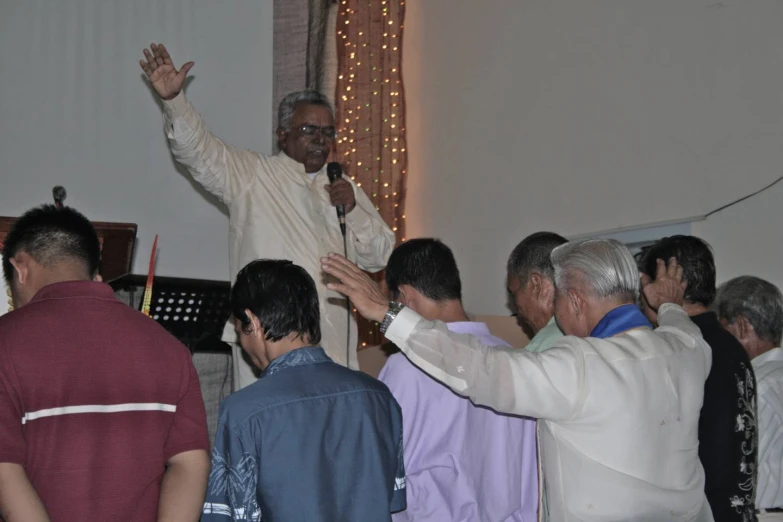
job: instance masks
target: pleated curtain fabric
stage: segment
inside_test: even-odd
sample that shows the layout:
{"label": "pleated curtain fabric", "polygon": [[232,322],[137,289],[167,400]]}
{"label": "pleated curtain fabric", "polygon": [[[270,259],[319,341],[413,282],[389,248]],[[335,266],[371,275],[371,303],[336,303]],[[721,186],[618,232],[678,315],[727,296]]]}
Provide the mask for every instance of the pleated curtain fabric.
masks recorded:
{"label": "pleated curtain fabric", "polygon": [[[337,0],[336,31],[337,76],[335,97],[336,117],[339,131],[335,157],[374,203],[380,214],[395,233],[398,242],[405,241],[405,183],[407,163],[405,124],[405,99],[402,78],[402,45],[405,2],[401,0]],[[383,339],[377,324],[359,321],[359,347],[380,344]],[[378,274],[375,279],[382,282],[382,274]]]}

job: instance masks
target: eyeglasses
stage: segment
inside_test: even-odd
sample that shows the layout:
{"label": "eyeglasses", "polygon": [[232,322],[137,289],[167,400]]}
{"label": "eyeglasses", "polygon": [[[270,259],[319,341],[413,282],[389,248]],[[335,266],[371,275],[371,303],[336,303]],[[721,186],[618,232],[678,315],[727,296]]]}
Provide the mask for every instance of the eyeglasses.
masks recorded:
{"label": "eyeglasses", "polygon": [[295,128],[299,133],[306,136],[313,136],[320,132],[323,137],[331,139],[335,138],[337,134],[336,130],[334,126],[319,126],[307,124]]}

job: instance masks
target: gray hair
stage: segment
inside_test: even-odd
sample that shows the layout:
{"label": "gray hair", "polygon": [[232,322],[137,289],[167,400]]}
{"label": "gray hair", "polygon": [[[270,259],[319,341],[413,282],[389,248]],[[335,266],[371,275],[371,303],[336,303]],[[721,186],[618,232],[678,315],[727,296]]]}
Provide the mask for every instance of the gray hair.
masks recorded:
{"label": "gray hair", "polygon": [[730,280],[719,287],[713,307],[720,318],[733,323],[741,316],[745,317],[753,327],[757,335],[762,339],[779,347],[783,336],[783,296],[778,288],[769,282],[754,276],[741,276]]}
{"label": "gray hair", "polygon": [[559,292],[566,290],[573,284],[573,276],[582,275],[592,290],[593,296],[601,298],[618,297],[633,303],[639,300],[640,285],[639,273],[635,260],[627,247],[618,241],[609,239],[592,239],[576,242],[569,242],[553,250],[551,258],[555,273],[555,284]]}
{"label": "gray hair", "polygon": [[279,105],[278,112],[278,128],[286,131],[290,131],[291,120],[298,104],[317,105],[323,106],[328,108],[333,118],[334,116],[334,111],[328,98],[323,94],[319,92],[311,90],[293,92],[285,96]]}
{"label": "gray hair", "polygon": [[527,282],[532,273],[538,273],[554,281],[554,270],[551,260],[551,253],[557,247],[567,243],[567,239],[553,232],[538,232],[524,238],[514,249],[510,255],[507,264],[507,273],[518,278],[519,282],[523,284]]}

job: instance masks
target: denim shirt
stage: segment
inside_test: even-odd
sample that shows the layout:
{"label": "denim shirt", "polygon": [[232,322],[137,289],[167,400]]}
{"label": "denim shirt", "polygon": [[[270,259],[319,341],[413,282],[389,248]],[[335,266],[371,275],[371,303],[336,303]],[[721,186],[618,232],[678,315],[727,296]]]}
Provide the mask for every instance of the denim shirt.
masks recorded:
{"label": "denim shirt", "polygon": [[335,364],[320,347],[306,347],[289,352],[272,361],[257,382],[229,396],[221,406],[207,494],[202,517],[202,522],[251,521],[382,521],[391,519],[390,513],[405,509],[405,477],[402,448],[402,419],[400,407],[384,384],[367,375]]}

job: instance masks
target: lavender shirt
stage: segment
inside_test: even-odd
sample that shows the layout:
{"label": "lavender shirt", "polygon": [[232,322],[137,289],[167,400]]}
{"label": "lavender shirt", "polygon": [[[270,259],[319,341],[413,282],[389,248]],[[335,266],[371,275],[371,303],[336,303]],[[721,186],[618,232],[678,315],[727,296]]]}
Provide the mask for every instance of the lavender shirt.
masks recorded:
{"label": "lavender shirt", "polygon": [[[394,521],[470,522],[483,521],[531,522],[536,520],[538,501],[538,488],[535,421],[499,414],[490,409],[476,406],[468,399],[459,396],[417,368],[402,353],[391,355],[378,378],[387,385],[402,408],[404,456],[406,472],[407,510],[393,515]],[[474,322],[447,323],[452,332],[474,336],[487,346],[508,346],[505,342],[491,335],[486,324]]]}

